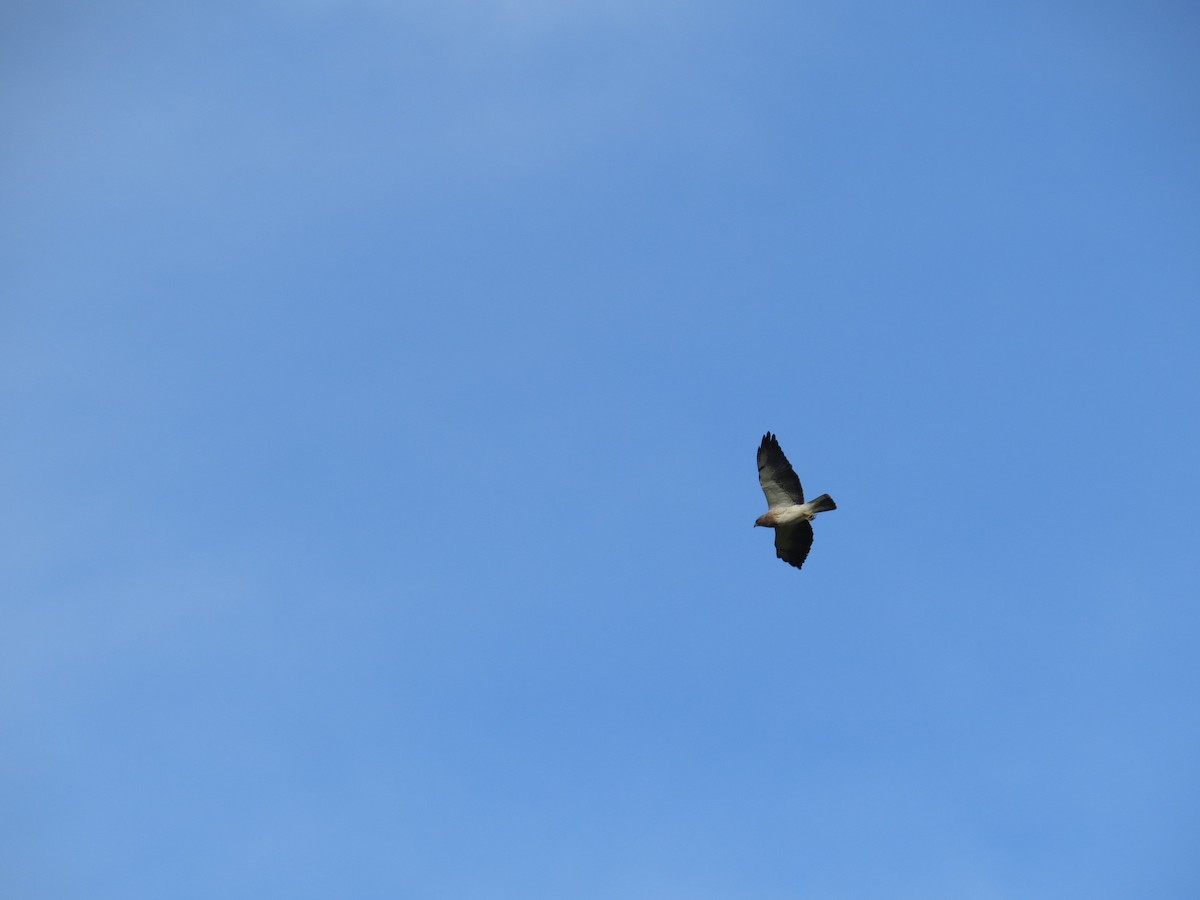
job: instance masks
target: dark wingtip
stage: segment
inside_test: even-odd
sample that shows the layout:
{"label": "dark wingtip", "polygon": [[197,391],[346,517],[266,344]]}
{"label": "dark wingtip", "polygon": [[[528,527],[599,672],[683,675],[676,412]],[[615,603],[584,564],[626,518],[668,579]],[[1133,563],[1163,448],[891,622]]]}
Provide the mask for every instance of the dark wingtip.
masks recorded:
{"label": "dark wingtip", "polygon": [[778,558],[794,568],[801,569],[807,558],[807,554],[798,561],[785,557],[777,550],[777,558]]}

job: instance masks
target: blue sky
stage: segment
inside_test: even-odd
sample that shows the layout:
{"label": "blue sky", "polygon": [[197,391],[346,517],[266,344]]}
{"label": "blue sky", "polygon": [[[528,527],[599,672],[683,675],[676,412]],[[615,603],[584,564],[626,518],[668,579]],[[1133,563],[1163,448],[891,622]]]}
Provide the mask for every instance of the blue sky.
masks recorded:
{"label": "blue sky", "polygon": [[[876,3],[289,0],[75,4],[12,2],[3,11],[0,359],[4,422],[0,654],[0,890],[18,898],[688,898],[1192,898],[1200,891],[1199,531],[1193,509],[1199,482],[1200,94],[1196,12],[1177,2]],[[775,560],[755,475],[754,448],[774,430],[810,491],[836,497],[802,573]]]}

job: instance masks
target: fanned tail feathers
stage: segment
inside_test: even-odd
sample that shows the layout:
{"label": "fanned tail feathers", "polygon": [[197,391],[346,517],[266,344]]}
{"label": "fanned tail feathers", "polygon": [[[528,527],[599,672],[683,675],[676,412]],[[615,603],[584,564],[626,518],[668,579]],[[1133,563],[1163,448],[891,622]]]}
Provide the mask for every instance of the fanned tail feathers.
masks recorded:
{"label": "fanned tail feathers", "polygon": [[814,513],[816,513],[833,510],[837,508],[835,502],[829,494],[823,494],[809,502],[808,504]]}

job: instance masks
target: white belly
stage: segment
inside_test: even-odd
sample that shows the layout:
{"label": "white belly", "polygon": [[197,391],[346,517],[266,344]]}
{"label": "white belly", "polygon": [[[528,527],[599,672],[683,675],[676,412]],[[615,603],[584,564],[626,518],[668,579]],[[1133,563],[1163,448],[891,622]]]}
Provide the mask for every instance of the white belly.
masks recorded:
{"label": "white belly", "polygon": [[775,518],[778,525],[787,525],[800,521],[813,519],[814,515],[809,510],[808,506],[806,505],[795,505],[779,509],[775,513]]}

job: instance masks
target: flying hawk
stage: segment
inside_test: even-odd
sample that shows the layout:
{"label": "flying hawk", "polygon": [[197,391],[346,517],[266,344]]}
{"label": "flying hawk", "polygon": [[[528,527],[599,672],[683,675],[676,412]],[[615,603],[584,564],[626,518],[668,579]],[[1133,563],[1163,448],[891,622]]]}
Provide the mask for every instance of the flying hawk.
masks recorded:
{"label": "flying hawk", "polygon": [[809,553],[813,540],[811,521],[817,513],[836,509],[836,504],[828,494],[823,494],[806,504],[800,481],[783,452],[775,436],[768,432],[763,438],[757,454],[757,462],[760,482],[770,509],[755,521],[755,526],[774,527],[777,557],[799,569]]}

